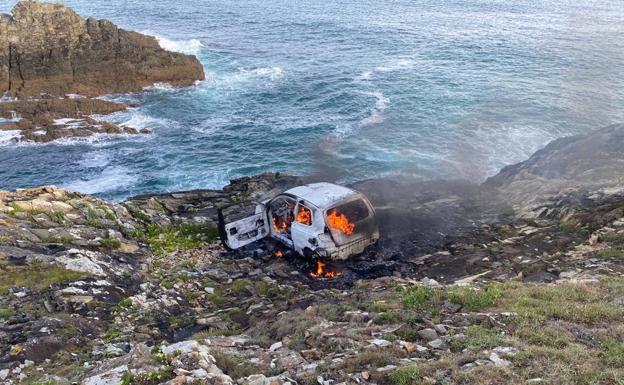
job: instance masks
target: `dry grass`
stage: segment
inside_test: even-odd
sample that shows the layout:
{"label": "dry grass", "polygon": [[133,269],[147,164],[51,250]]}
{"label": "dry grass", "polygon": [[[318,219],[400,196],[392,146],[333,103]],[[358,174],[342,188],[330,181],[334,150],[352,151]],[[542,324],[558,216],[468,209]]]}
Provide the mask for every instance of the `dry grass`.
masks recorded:
{"label": "dry grass", "polygon": [[29,266],[27,267],[20,267],[16,268],[0,267],[0,294],[4,294],[12,287],[27,287],[34,290],[42,290],[47,288],[52,285],[75,281],[82,279],[89,275],[79,272],[67,270],[56,266],[42,267],[44,266]]}

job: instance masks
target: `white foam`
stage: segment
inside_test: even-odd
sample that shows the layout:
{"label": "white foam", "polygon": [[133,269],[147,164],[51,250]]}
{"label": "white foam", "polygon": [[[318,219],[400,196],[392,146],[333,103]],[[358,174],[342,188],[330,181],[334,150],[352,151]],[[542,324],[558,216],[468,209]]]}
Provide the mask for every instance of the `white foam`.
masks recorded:
{"label": "white foam", "polygon": [[405,58],[398,58],[389,61],[379,66],[363,71],[357,76],[355,78],[356,81],[368,81],[372,80],[375,74],[382,73],[387,73],[401,71],[411,69],[415,67],[415,62],[413,59]]}
{"label": "white foam", "polygon": [[110,156],[108,152],[101,150],[96,151],[92,151],[88,153],[83,156],[81,162],[80,160],[80,165],[86,168],[99,168],[107,166],[110,162]]}
{"label": "white foam", "polygon": [[377,72],[392,72],[404,70],[413,68],[415,64],[414,60],[407,58],[398,58],[400,59],[393,60],[381,66],[376,67],[375,70]]}
{"label": "white foam", "polygon": [[144,31],[141,33],[155,37],[158,42],[160,47],[168,51],[181,53],[191,55],[197,55],[204,46],[201,41],[197,39],[181,40],[173,40],[163,36],[158,35],[149,31]]}
{"label": "white foam", "polygon": [[359,122],[359,126],[361,127],[369,125],[376,124],[383,122],[384,120],[383,112],[387,109],[390,104],[390,99],[386,97],[380,92],[375,92],[364,93],[370,96],[373,96],[377,99],[374,106],[370,111],[370,115]]}
{"label": "white foam", "polygon": [[280,66],[272,66],[270,67],[264,67],[252,68],[240,67],[234,72],[220,74],[214,73],[208,73],[207,76],[208,81],[204,83],[217,88],[228,89],[235,89],[240,88],[242,84],[253,83],[255,82],[261,85],[271,84],[284,76],[284,69]]}
{"label": "white foam", "polygon": [[136,181],[136,178],[131,171],[127,168],[119,166],[108,167],[100,174],[92,178],[76,180],[62,185],[65,188],[87,194],[96,194],[116,190],[130,186]]}
{"label": "white foam", "polygon": [[21,134],[21,130],[8,130],[6,131],[0,130],[0,146],[16,142],[22,136]]}

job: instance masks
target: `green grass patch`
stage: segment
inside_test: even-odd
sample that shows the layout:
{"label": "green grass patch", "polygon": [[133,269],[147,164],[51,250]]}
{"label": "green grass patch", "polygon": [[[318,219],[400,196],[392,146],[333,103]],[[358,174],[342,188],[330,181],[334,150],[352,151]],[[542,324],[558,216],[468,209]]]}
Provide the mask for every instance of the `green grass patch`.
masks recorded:
{"label": "green grass patch", "polygon": [[610,339],[603,342],[604,354],[604,360],[606,364],[612,367],[619,368],[624,367],[624,341]]}
{"label": "green grass patch", "polygon": [[391,373],[389,377],[392,384],[395,385],[416,385],[421,384],[420,377],[420,369],[414,365],[410,365],[397,368],[396,370]]}
{"label": "green grass patch", "polygon": [[465,310],[472,311],[478,311],[495,305],[502,294],[500,288],[496,285],[490,285],[481,290],[469,287],[457,288],[452,289],[448,294],[449,301],[461,305]]}
{"label": "green grass patch", "polygon": [[107,249],[112,250],[119,249],[121,245],[121,242],[117,239],[113,237],[105,237],[100,240],[100,242],[101,246]]}
{"label": "green grass patch", "polygon": [[504,291],[501,300],[501,307],[506,311],[516,312],[521,320],[541,322],[548,320],[561,320],[592,325],[598,323],[620,320],[624,315],[624,307],[604,295],[604,288],[583,284],[567,283],[569,284],[547,285],[508,285]]}
{"label": "green grass patch", "polygon": [[0,320],[4,320],[9,318],[15,315],[15,311],[14,311],[11,309],[3,307],[0,307]]}
{"label": "green grass patch", "polygon": [[595,257],[602,259],[609,259],[624,260],[624,249],[611,247],[611,248],[601,250],[595,253]]}
{"label": "green grass patch", "polygon": [[138,374],[133,374],[129,371],[125,371],[120,382],[120,385],[155,385],[163,383],[172,379],[176,376],[170,368],[165,368],[165,369]]}
{"label": "green grass patch", "polygon": [[0,237],[0,245],[6,245],[10,243],[11,242],[11,238],[8,236],[3,235],[1,236]]}
{"label": "green grass patch", "polygon": [[141,210],[134,208],[129,208],[129,212],[131,216],[142,221],[146,223],[151,223],[151,218]]}
{"label": "green grass patch", "polygon": [[0,267],[0,294],[5,294],[9,288],[16,286],[21,288],[21,286],[30,288],[34,290],[42,290],[47,288],[52,285],[76,281],[88,277],[88,274],[64,269],[56,266],[28,266],[30,267],[7,268]]}
{"label": "green grass patch", "polygon": [[196,248],[203,244],[215,241],[218,236],[218,232],[216,228],[202,225],[190,224],[185,224],[187,223],[174,226],[162,226],[154,224],[147,225],[145,231],[135,230],[132,234],[133,237],[140,239],[149,244],[153,252],[158,255],[162,255],[180,250]]}
{"label": "green grass patch", "polygon": [[422,287],[424,286],[412,286],[403,290],[402,297],[402,301],[405,308],[409,309],[424,310],[428,310],[432,311],[437,309],[443,301],[443,292],[441,289]]}
{"label": "green grass patch", "polygon": [[453,339],[452,345],[454,349],[452,350],[460,350],[467,348],[476,351],[493,348],[502,344],[504,340],[502,336],[495,330],[486,328],[480,325],[472,325],[467,328],[464,339]]}

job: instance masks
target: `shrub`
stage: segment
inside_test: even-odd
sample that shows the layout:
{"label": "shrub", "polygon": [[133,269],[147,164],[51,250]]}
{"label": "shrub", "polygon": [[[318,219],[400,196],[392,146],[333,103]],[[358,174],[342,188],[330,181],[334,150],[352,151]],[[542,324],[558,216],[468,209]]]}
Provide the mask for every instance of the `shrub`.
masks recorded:
{"label": "shrub", "polygon": [[421,286],[412,286],[404,290],[402,298],[404,307],[409,309],[428,310],[434,310],[442,301],[442,291],[438,289],[429,288]]}
{"label": "shrub", "polygon": [[418,367],[414,365],[400,367],[390,374],[390,379],[393,385],[415,385],[419,383],[420,371]]}
{"label": "shrub", "polygon": [[212,242],[217,239],[218,233],[216,228],[202,225],[184,223],[176,226],[162,226],[154,224],[147,225],[146,231],[142,232],[135,230],[131,235],[142,240],[149,244],[155,254],[162,255],[180,250],[195,248],[206,242]]}

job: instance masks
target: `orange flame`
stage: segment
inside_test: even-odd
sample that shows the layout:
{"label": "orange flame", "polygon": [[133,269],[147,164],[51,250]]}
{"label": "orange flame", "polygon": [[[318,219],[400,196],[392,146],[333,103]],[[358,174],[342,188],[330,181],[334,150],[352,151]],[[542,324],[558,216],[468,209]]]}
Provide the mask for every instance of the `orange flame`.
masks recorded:
{"label": "orange flame", "polygon": [[276,250],[278,251],[275,251],[274,255],[277,257],[282,257],[283,255],[283,254],[280,250]]}
{"label": "orange flame", "polygon": [[276,233],[282,233],[287,229],[288,225],[282,218],[277,216],[273,216],[273,227]]}
{"label": "orange flame", "polygon": [[348,219],[344,214],[339,214],[336,209],[332,209],[327,216],[328,221],[328,225],[332,228],[339,230],[347,235],[353,235],[355,228],[355,224],[351,223]]}
{"label": "orange flame", "polygon": [[317,261],[316,269],[310,272],[310,276],[314,278],[326,278],[330,279],[338,277],[342,275],[340,272],[337,272],[326,268],[326,264],[320,261]]}
{"label": "orange flame", "polygon": [[298,212],[297,215],[297,222],[308,226],[312,224],[312,218],[311,211],[307,208],[303,206],[299,206]]}

